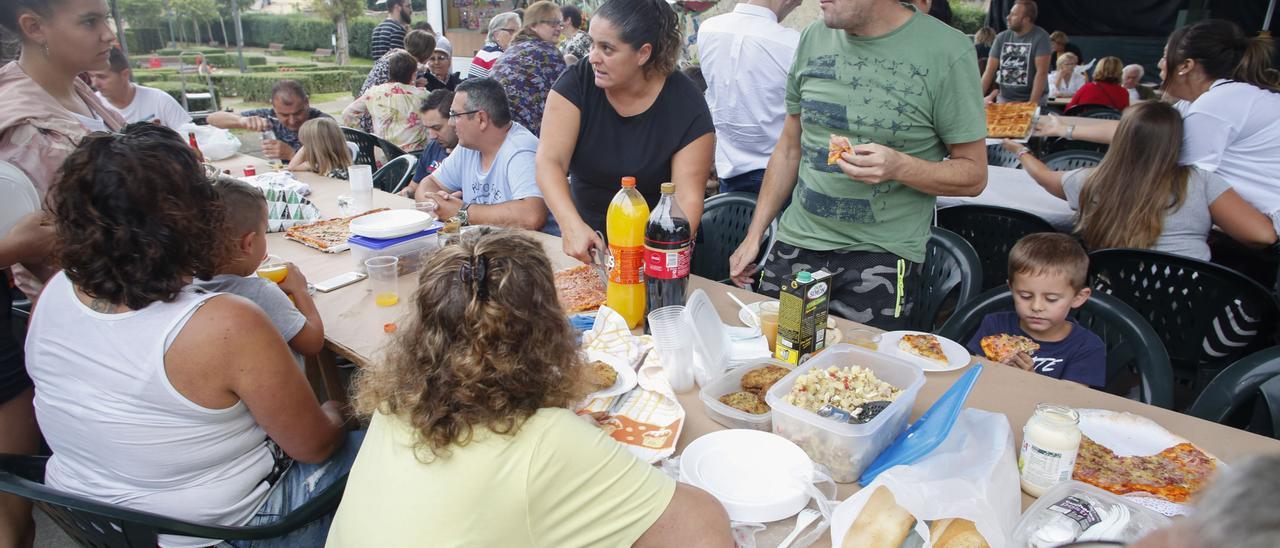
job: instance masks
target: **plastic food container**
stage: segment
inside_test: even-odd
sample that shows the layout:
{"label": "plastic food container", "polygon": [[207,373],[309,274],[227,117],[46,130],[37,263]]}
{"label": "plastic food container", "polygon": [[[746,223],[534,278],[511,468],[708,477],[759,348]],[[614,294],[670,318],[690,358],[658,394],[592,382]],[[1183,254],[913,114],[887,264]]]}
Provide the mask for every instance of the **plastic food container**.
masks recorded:
{"label": "plastic food container", "polygon": [[772,413],[750,414],[721,403],[718,398],[727,394],[742,391],[741,380],[748,372],[769,365],[776,365],[793,370],[793,365],[776,360],[769,359],[755,361],[735,368],[701,388],[699,396],[712,419],[718,423],[729,428],[754,429],[767,432],[772,430]]}
{"label": "plastic food container", "polygon": [[1153,531],[1168,525],[1172,520],[1129,497],[1116,495],[1085,483],[1069,479],[1053,487],[1025,511],[1014,529],[1011,546],[1021,548],[1036,548],[1062,545],[1078,541],[1116,541],[1124,543],[1133,542]]}
{"label": "plastic food container", "polygon": [[[847,344],[838,344],[828,348],[803,364],[774,385],[766,394],[766,402],[772,409],[772,431],[798,444],[816,462],[826,466],[837,483],[855,482],[863,471],[905,428],[919,390],[926,380],[920,368],[900,358]],[[787,403],[783,400],[800,376],[812,369],[826,369],[833,366],[842,369],[859,366],[869,369],[880,380],[902,390],[900,396],[868,423],[860,424],[841,423]]]}
{"label": "plastic food container", "polygon": [[423,255],[438,248],[438,240],[435,235],[442,225],[436,224],[427,230],[399,238],[385,239],[376,239],[352,235],[348,240],[356,272],[366,273],[365,260],[377,256],[393,256],[399,258],[399,275],[415,272],[421,267]]}
{"label": "plastic food container", "polygon": [[427,230],[435,223],[435,217],[431,214],[414,209],[392,209],[358,217],[350,222],[350,230],[353,235],[376,239],[393,239],[411,235]]}

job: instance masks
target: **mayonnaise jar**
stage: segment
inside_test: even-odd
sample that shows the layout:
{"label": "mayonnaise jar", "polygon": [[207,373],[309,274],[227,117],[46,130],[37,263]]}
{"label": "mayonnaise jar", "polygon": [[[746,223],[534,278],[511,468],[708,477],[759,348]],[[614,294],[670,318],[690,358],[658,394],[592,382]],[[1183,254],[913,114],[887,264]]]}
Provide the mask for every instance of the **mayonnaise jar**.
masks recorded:
{"label": "mayonnaise jar", "polygon": [[1077,456],[1081,438],[1078,412],[1070,407],[1043,403],[1037,405],[1036,410],[1023,428],[1023,439],[1018,461],[1022,490],[1029,495],[1039,497],[1055,485],[1071,478]]}

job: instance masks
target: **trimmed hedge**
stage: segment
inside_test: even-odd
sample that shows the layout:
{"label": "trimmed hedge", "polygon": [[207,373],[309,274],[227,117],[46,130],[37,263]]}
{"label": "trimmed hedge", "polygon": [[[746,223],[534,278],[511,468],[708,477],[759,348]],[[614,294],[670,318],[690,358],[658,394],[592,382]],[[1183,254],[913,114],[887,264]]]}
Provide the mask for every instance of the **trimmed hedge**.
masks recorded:
{"label": "trimmed hedge", "polygon": [[273,85],[287,74],[287,78],[297,80],[309,94],[329,93],[349,90],[349,77],[353,74],[346,71],[319,71],[313,72],[268,73],[235,74],[227,73],[212,75],[213,81],[223,96],[237,96],[251,102],[266,102],[270,100],[270,91]]}
{"label": "trimmed hedge", "polygon": [[958,29],[963,33],[971,35],[975,33],[984,26],[987,13],[981,4],[974,4],[963,2],[951,2],[953,17],[952,26]]}
{"label": "trimmed hedge", "polygon": [[351,94],[353,98],[358,98],[360,95],[360,90],[364,82],[367,78],[367,75],[351,74],[349,82]]}
{"label": "trimmed hedge", "polygon": [[[277,15],[273,14],[251,13],[242,16],[241,20],[244,33],[244,44],[252,46],[267,48],[271,43],[282,43],[286,49],[308,52],[323,48],[332,48],[331,37],[336,31],[334,23],[324,18],[299,14]],[[354,57],[369,58],[370,40],[373,28],[379,23],[380,19],[366,16],[348,20],[350,54]]]}
{"label": "trimmed hedge", "polygon": [[[166,92],[177,101],[181,106],[182,102],[182,86],[181,82],[175,81],[158,81],[145,84],[148,87],[152,87]],[[213,110],[215,106],[208,104],[208,100],[191,100],[188,106],[191,110]],[[189,80],[187,89],[193,93],[204,92],[206,88]],[[220,90],[214,89],[215,99],[223,95]]]}
{"label": "trimmed hedge", "polygon": [[225,54],[226,52],[223,48],[203,47],[192,47],[188,48],[165,48],[156,50],[156,54],[164,56],[175,56],[184,53],[221,54]]}

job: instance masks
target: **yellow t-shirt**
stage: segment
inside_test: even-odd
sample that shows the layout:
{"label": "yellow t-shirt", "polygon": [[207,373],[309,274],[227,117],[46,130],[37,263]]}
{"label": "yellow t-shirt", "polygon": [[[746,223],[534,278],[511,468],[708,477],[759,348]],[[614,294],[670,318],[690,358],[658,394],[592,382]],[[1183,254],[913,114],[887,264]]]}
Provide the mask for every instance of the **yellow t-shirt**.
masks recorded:
{"label": "yellow t-shirt", "polygon": [[495,435],[486,430],[477,432],[474,442],[454,449],[451,455],[424,463],[416,459],[413,446],[417,433],[400,417],[375,414],[355,462],[328,537],[328,547],[405,546],[513,547],[630,546],[662,515],[673,495],[676,482],[654,467],[635,458],[625,448],[568,410],[545,408],[531,416],[514,436]]}

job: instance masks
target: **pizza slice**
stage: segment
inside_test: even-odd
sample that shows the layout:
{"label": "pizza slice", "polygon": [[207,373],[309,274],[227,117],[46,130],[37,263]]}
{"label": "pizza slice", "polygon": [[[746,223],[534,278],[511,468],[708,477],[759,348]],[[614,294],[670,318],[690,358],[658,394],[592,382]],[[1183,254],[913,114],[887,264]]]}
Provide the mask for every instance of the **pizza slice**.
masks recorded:
{"label": "pizza slice", "polygon": [[1072,478],[1093,485],[1116,494],[1145,493],[1173,502],[1185,502],[1206,485],[1217,468],[1216,460],[1190,443],[1181,443],[1166,449],[1155,455],[1123,457],[1086,436],[1082,436]]}
{"label": "pizza slice", "polygon": [[829,153],[827,161],[827,165],[835,165],[844,153],[853,153],[853,148],[848,138],[840,135],[830,134]]}
{"label": "pizza slice", "polygon": [[941,344],[937,337],[931,334],[904,334],[898,342],[899,349],[910,354],[924,358],[945,365],[949,363]]}
{"label": "pizza slice", "polygon": [[573,313],[596,309],[605,303],[607,296],[605,288],[595,267],[588,265],[582,265],[554,273],[554,280],[559,300],[566,313]]}
{"label": "pizza slice", "polygon": [[986,357],[994,361],[1003,362],[1010,357],[1020,352],[1026,352],[1029,356],[1039,349],[1039,344],[1024,336],[1003,333],[985,337],[980,341],[980,345]]}

